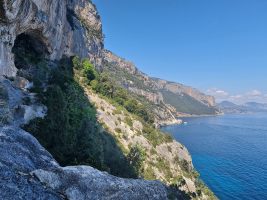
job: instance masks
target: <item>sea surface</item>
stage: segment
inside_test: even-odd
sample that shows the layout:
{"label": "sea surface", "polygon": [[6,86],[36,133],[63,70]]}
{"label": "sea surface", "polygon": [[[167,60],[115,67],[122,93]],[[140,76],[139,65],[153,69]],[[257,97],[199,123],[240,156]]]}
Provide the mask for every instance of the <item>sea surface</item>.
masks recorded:
{"label": "sea surface", "polygon": [[219,199],[226,200],[267,200],[267,113],[265,114],[235,115],[228,115],[213,117],[189,118],[183,120],[189,123],[186,125],[175,125],[162,128],[163,130],[172,134],[174,138],[185,145],[191,154],[193,159],[193,163],[195,167],[201,175],[201,179],[209,186]]}

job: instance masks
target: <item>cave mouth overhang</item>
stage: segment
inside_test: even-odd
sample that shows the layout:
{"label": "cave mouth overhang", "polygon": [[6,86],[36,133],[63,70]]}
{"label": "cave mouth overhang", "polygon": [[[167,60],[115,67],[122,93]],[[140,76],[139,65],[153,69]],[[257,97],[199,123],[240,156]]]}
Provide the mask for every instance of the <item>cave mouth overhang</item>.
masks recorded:
{"label": "cave mouth overhang", "polygon": [[40,60],[49,58],[49,53],[45,38],[42,35],[39,31],[29,31],[19,34],[16,38],[14,42],[14,44],[12,48],[12,52],[14,55],[14,63],[17,69],[23,69],[27,68],[29,64],[37,64]]}
{"label": "cave mouth overhang", "polygon": [[5,12],[4,8],[4,4],[3,0],[0,0],[0,22],[5,22],[6,20]]}

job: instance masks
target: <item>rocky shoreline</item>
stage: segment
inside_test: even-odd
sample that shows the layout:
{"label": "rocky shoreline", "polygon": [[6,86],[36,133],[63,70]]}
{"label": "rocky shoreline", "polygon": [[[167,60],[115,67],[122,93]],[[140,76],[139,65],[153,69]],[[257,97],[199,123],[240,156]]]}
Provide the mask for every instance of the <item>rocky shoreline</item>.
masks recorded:
{"label": "rocky shoreline", "polygon": [[179,125],[183,123],[183,120],[179,119],[171,119],[173,120],[168,120],[164,121],[166,120],[162,121],[156,123],[158,124],[155,124],[156,129],[157,128],[160,128],[166,126],[175,125]]}

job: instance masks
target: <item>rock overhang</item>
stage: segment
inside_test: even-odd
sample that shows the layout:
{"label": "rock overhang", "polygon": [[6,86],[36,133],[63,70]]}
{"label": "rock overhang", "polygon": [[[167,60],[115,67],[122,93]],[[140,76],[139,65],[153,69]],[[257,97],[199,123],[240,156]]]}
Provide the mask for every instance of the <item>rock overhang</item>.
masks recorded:
{"label": "rock overhang", "polygon": [[[91,4],[90,1],[78,0],[71,1],[61,0],[54,1],[52,0],[45,0],[41,1],[35,0],[17,0],[12,2],[9,0],[0,0],[0,75],[5,76],[12,77],[16,76],[17,69],[14,63],[14,57],[12,50],[17,36],[23,34],[27,34],[39,39],[44,43],[49,53],[49,60],[58,60],[62,58],[62,56],[72,56],[77,55],[81,57],[89,57],[95,65],[101,65],[101,54],[103,49],[102,26],[100,19],[97,12]],[[82,24],[81,20],[76,17],[79,15],[72,16],[68,16],[67,10],[73,10],[73,13],[81,12],[85,16],[78,16],[88,21],[89,29],[94,27],[90,27],[90,24],[97,24],[97,26],[102,33],[98,36],[88,39],[88,26]],[[69,17],[77,19],[73,20],[75,29],[72,26],[69,22]]]}

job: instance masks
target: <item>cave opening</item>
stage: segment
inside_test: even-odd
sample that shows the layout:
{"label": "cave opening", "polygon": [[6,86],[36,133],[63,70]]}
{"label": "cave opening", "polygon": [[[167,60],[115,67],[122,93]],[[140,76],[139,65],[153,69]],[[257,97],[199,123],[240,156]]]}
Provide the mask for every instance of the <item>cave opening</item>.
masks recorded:
{"label": "cave opening", "polygon": [[22,33],[16,37],[13,48],[12,47],[12,52],[14,55],[14,62],[17,69],[25,69],[23,70],[29,69],[32,65],[36,65],[43,60],[47,58],[48,58],[49,53],[47,48],[43,40],[44,39],[39,36],[38,37],[38,33]]}
{"label": "cave opening", "polygon": [[0,0],[0,22],[2,22],[6,20],[5,12],[4,8],[4,4],[3,0]]}

